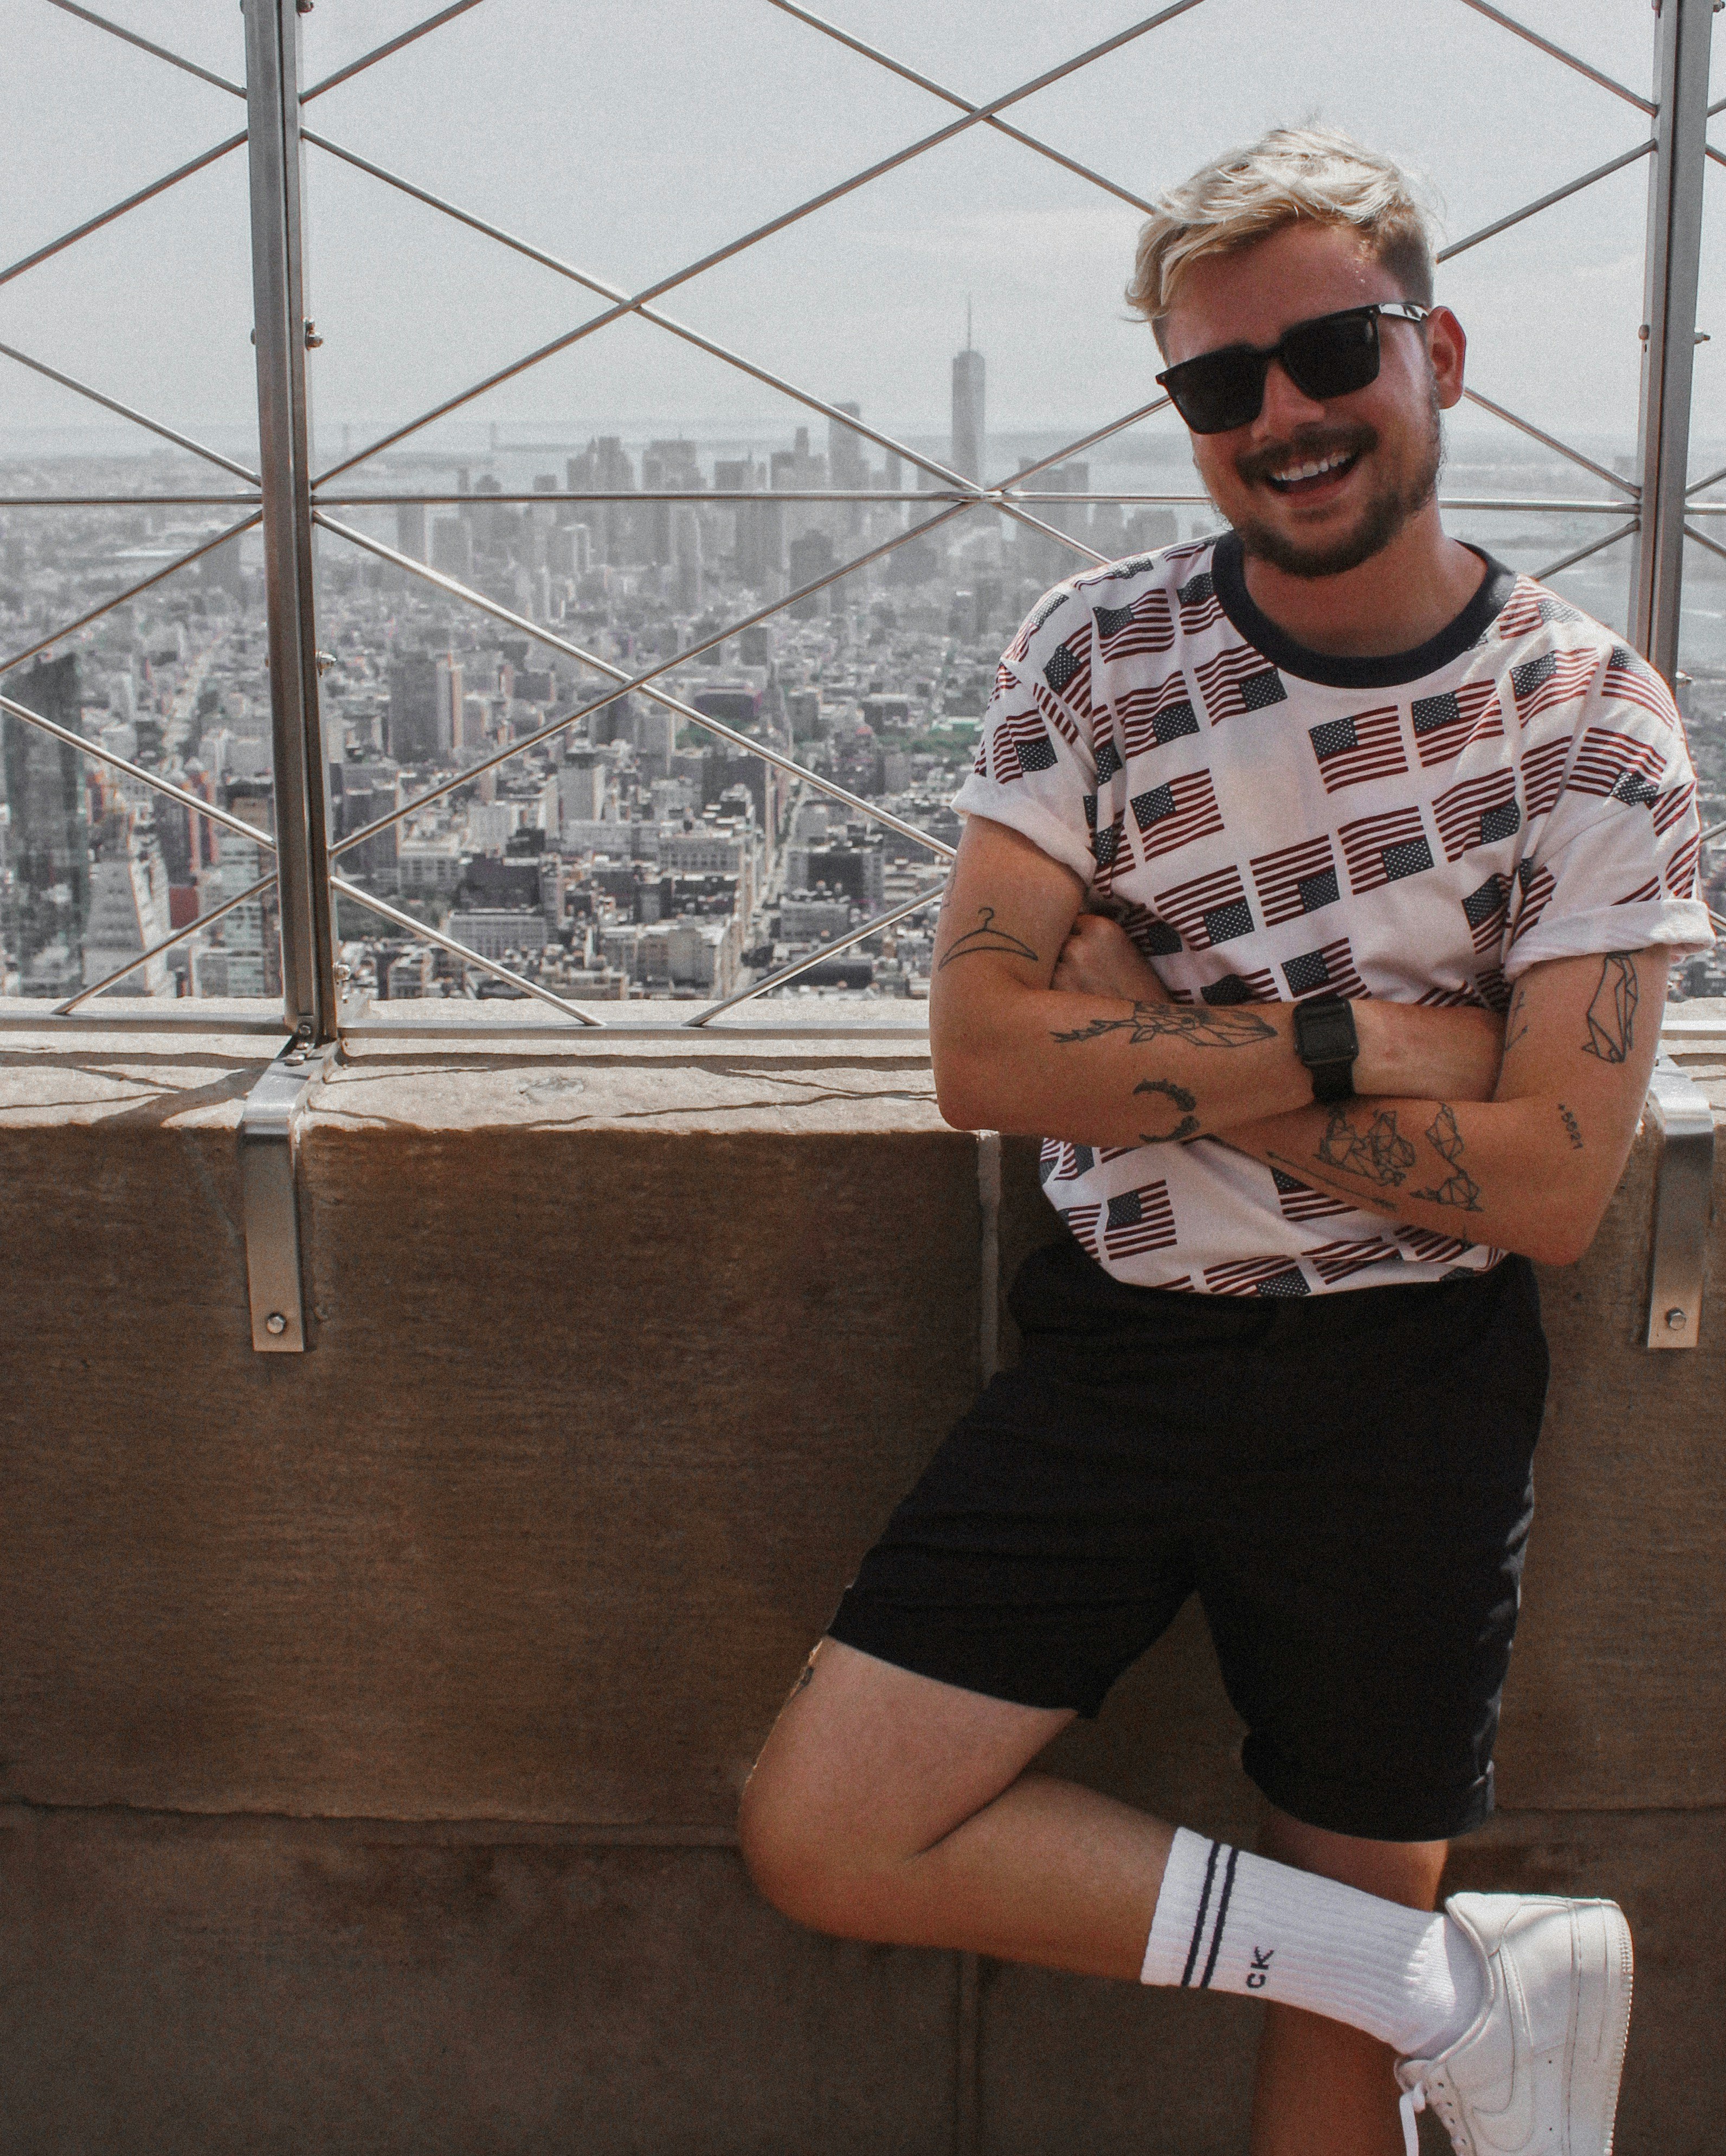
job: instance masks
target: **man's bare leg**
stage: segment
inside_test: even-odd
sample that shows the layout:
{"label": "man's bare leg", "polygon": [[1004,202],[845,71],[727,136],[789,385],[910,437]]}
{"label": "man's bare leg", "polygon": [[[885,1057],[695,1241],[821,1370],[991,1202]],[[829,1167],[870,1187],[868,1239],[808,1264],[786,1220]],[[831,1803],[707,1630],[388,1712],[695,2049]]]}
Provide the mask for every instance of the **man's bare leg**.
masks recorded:
{"label": "man's bare leg", "polygon": [[[1267,2005],[1259,2057],[1251,2142],[1251,2156],[1400,2156],[1404,2147],[1390,2047],[1342,2023],[1284,2005]],[[1261,1854],[1417,1909],[1432,1910],[1447,1852],[1446,1842],[1390,1843],[1340,1835],[1309,1826],[1269,1808],[1258,1840]]]}
{"label": "man's bare leg", "polygon": [[1173,1830],[1147,1815],[1071,1784],[1024,1771],[1072,1715],[996,1701],[905,1671],[830,1640],[822,1641],[770,1736],[745,1794],[740,1821],[741,1848],[758,1888],[784,1912],[824,1932],[869,1940],[937,1946],[1128,1980],[1138,1979]]}

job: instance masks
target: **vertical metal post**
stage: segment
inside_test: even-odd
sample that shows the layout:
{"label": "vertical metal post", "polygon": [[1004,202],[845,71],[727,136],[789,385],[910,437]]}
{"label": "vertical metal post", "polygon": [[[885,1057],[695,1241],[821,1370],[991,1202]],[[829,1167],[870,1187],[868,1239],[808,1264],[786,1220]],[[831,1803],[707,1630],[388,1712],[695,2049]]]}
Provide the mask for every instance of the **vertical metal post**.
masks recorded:
{"label": "vertical metal post", "polygon": [[1715,0],[1657,0],[1656,145],[1649,187],[1637,467],[1642,495],[1632,575],[1631,629],[1635,644],[1670,683],[1677,670],[1682,588],[1684,511],[1703,218],[1709,59]]}
{"label": "vertical metal post", "polygon": [[336,1008],[313,592],[309,456],[311,432],[306,363],[308,327],[304,308],[297,0],[244,0],[254,314],[284,992],[287,1026],[303,1038],[321,1043],[334,1037]]}

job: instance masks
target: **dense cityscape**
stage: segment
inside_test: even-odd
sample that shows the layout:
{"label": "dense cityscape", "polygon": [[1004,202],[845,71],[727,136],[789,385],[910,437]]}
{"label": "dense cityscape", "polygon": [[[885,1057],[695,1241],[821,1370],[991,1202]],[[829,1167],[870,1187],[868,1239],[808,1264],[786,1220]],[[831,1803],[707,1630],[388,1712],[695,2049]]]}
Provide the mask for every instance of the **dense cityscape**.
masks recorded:
{"label": "dense cityscape", "polygon": [[[424,449],[372,458],[347,475],[352,493],[423,498],[331,513],[411,562],[426,565],[725,728],[730,737],[588,666],[347,540],[320,535],[317,604],[330,835],[340,874],[392,908],[393,919],[338,895],[339,976],[349,1003],[525,996],[525,982],[572,1001],[723,1000],[768,973],[811,959],[775,994],[926,998],[933,911],[854,935],[939,881],[938,859],[908,833],[956,841],[951,798],[969,762],[999,650],[1037,596],[1079,559],[1055,536],[997,513],[972,512],[890,546],[938,511],[917,471],[836,419],[761,454],[725,454],[695,439],[594,436],[464,460]],[[0,993],[64,1002],[110,981],[112,995],[275,997],[281,979],[269,851],[275,796],[259,537],[242,533],[66,636],[54,632],[238,522],[232,507],[142,506],[0,511],[0,640],[18,653],[3,685],[13,699],[238,820],[223,824],[7,713],[0,716]],[[1060,498],[1092,491],[1089,465],[1070,459],[1030,475],[1040,518],[1113,559],[1209,526],[1166,508]],[[11,496],[209,491],[207,474],[183,458],[12,460],[3,490]],[[1684,686],[1708,821],[1726,801],[1726,665]],[[952,362],[952,431],[937,454],[970,478],[984,476],[984,362],[968,347]],[[896,829],[749,752],[766,746],[895,819]],[[1716,956],[1682,968],[1677,993],[1726,993]]]}

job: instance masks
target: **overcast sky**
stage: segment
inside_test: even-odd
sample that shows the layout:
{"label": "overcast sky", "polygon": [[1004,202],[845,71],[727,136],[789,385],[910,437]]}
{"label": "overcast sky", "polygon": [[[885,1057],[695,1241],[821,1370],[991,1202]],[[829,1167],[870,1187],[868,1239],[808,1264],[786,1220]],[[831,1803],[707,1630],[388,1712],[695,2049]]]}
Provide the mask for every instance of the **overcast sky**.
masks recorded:
{"label": "overcast sky", "polygon": [[[489,0],[307,110],[316,129],[598,276],[637,289],[947,122],[954,110],[758,0]],[[1139,213],[1012,141],[977,127],[668,296],[667,311],[805,387],[898,429],[942,428],[968,294],[988,365],[990,428],[1086,429],[1150,396],[1154,347],[1121,304]],[[1323,117],[1392,151],[1427,177],[1452,240],[1644,139],[1645,117],[1452,0],[1204,0],[1204,5],[1014,108],[1015,123],[1143,195],[1276,121]],[[576,287],[310,149],[311,305],[326,342],[314,361],[320,430],[396,424],[588,317],[597,304]],[[254,394],[244,151],[0,290],[0,336],[192,431],[244,424]],[[1563,433],[1634,435],[1646,162],[1464,256],[1440,275],[1470,334],[1472,385]],[[9,87],[0,157],[0,259],[12,260],[243,125],[238,102],[37,0],[0,0]],[[795,423],[783,398],[639,322],[619,322],[468,408],[468,418],[569,431],[605,418],[643,428]],[[994,96],[1143,18],[1149,0],[827,0],[830,18],[974,101]],[[1646,94],[1654,19],[1647,0],[1510,0],[1510,11]],[[244,74],[240,12],[234,0],[105,0],[105,13],[236,80]],[[1710,167],[1697,432],[1726,438],[1726,170]],[[307,84],[431,11],[432,0],[320,0],[304,23]],[[90,409],[1,359],[0,426],[83,423]]]}

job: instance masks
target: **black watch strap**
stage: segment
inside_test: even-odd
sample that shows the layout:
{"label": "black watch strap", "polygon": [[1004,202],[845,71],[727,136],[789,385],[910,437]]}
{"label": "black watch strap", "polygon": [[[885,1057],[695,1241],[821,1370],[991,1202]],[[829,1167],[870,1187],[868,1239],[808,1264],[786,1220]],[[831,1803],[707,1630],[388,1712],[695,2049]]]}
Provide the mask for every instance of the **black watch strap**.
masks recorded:
{"label": "black watch strap", "polygon": [[1297,1055],[1311,1073],[1314,1101],[1325,1105],[1354,1097],[1353,1069],[1359,1050],[1353,1013],[1346,999],[1329,993],[1307,998],[1294,1005],[1294,1034]]}

